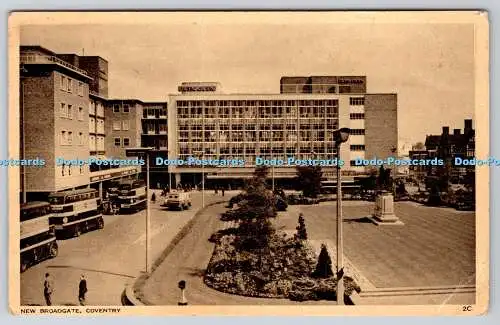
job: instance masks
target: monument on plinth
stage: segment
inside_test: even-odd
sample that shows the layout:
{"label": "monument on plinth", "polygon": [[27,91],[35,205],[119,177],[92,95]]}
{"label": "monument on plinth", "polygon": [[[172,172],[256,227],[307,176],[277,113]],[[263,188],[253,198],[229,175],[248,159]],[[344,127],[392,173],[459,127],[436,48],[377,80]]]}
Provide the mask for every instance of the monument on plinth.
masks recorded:
{"label": "monument on plinth", "polygon": [[377,225],[404,225],[404,223],[395,215],[394,210],[394,198],[391,192],[385,191],[381,191],[376,197],[374,214],[369,218]]}

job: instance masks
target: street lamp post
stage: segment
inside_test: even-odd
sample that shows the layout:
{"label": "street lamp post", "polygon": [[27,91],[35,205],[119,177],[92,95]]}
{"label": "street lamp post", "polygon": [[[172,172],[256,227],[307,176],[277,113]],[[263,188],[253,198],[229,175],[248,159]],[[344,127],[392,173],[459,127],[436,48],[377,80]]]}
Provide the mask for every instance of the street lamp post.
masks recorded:
{"label": "street lamp post", "polygon": [[202,164],[202,207],[206,206],[205,205],[205,183],[204,166],[203,162],[204,156],[204,151],[196,151],[193,153],[197,154],[201,154]]}
{"label": "street lamp post", "polygon": [[134,148],[126,149],[126,157],[145,157],[146,161],[146,228],[145,232],[146,236],[146,273],[151,273],[150,252],[149,253],[151,241],[150,234],[151,221],[150,212],[150,203],[149,190],[150,186],[149,177],[150,173],[149,168],[149,162],[150,158],[149,154],[151,150],[155,149],[151,147],[142,147],[138,148]]}
{"label": "street lamp post", "polygon": [[[171,184],[171,177],[170,164],[168,167],[169,187],[169,191],[173,190],[172,189]],[[169,159],[171,159],[170,155],[171,151],[172,150],[168,150],[168,155]]]}
{"label": "street lamp post", "polygon": [[336,269],[337,279],[337,305],[344,305],[344,294],[343,271],[343,234],[342,223],[343,219],[342,210],[342,200],[341,177],[340,150],[341,144],[347,141],[350,133],[350,128],[343,128],[333,132],[337,158],[337,210],[336,208],[337,226],[336,228],[337,232],[337,265]]}

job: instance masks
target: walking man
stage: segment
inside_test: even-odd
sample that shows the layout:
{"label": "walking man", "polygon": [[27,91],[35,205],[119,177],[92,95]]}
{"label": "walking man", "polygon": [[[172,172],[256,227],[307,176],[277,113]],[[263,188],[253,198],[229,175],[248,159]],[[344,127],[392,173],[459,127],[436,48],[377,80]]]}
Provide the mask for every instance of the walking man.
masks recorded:
{"label": "walking man", "polygon": [[83,306],[85,305],[85,297],[87,290],[87,283],[84,275],[82,273],[81,278],[79,284],[79,294],[78,296],[80,305]]}
{"label": "walking man", "polygon": [[52,305],[51,296],[53,292],[53,283],[52,278],[51,278],[49,273],[46,273],[45,275],[44,288],[44,295],[47,307]]}

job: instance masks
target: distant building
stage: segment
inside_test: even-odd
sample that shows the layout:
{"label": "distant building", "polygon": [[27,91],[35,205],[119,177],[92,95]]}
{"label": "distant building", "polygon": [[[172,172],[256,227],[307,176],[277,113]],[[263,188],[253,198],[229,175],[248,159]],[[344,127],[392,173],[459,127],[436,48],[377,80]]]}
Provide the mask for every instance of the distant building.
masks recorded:
{"label": "distant building", "polygon": [[[445,164],[451,167],[450,170],[450,177],[455,178],[462,177],[469,173],[473,173],[475,170],[474,166],[454,166],[454,159],[457,157],[467,159],[472,159],[475,154],[475,131],[472,125],[472,119],[466,119],[464,122],[464,128],[463,132],[459,129],[454,129],[451,134],[448,126],[443,126],[441,135],[427,135],[425,143],[426,150],[429,158],[437,157],[444,160]],[[439,169],[434,167],[431,173],[436,173]]]}

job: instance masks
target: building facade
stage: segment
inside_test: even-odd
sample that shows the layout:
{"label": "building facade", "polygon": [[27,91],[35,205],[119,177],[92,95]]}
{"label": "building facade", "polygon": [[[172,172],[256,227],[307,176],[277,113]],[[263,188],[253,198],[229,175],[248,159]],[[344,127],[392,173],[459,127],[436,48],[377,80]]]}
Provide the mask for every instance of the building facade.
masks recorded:
{"label": "building facade", "polygon": [[[21,167],[21,193],[23,202],[31,199],[44,199],[48,193],[91,186],[99,189],[101,194],[106,181],[118,179],[139,173],[140,168],[131,166],[122,167],[118,166],[108,167],[94,165],[60,162],[56,160],[86,160],[91,156],[105,159],[108,149],[106,142],[106,125],[113,120],[106,121],[106,113],[109,109],[107,94],[107,61],[99,57],[87,57],[74,54],[58,54],[40,46],[20,46],[20,149],[22,159],[30,159],[39,158],[45,160],[45,167]],[[140,131],[137,132],[133,145],[140,144]],[[140,117],[133,126],[140,129]]]}
{"label": "building facade", "polygon": [[[226,179],[250,177],[256,165],[257,158],[269,159],[280,159],[287,162],[289,157],[299,160],[307,159],[332,160],[336,155],[332,132],[341,127],[350,127],[351,133],[348,142],[341,146],[341,158],[345,163],[342,169],[344,175],[364,174],[367,168],[353,165],[354,158],[383,158],[393,155],[393,148],[397,148],[397,94],[365,94],[366,77],[285,77],[281,79],[281,94],[225,94],[218,90],[218,83],[206,83],[202,88],[198,82],[192,86],[185,82],[179,88],[180,94],[169,95],[168,123],[169,133],[169,159],[187,159],[191,156],[207,159],[239,160],[244,162],[244,166],[225,168],[214,166],[203,167],[208,179]],[[182,175],[187,174],[186,181],[190,182],[191,174],[202,173],[201,166],[170,166],[170,171],[176,174],[176,180],[183,182]],[[295,178],[295,167],[290,165],[277,166],[272,168],[276,179]],[[323,174],[328,178],[334,178],[336,167],[331,165],[323,167]]]}

